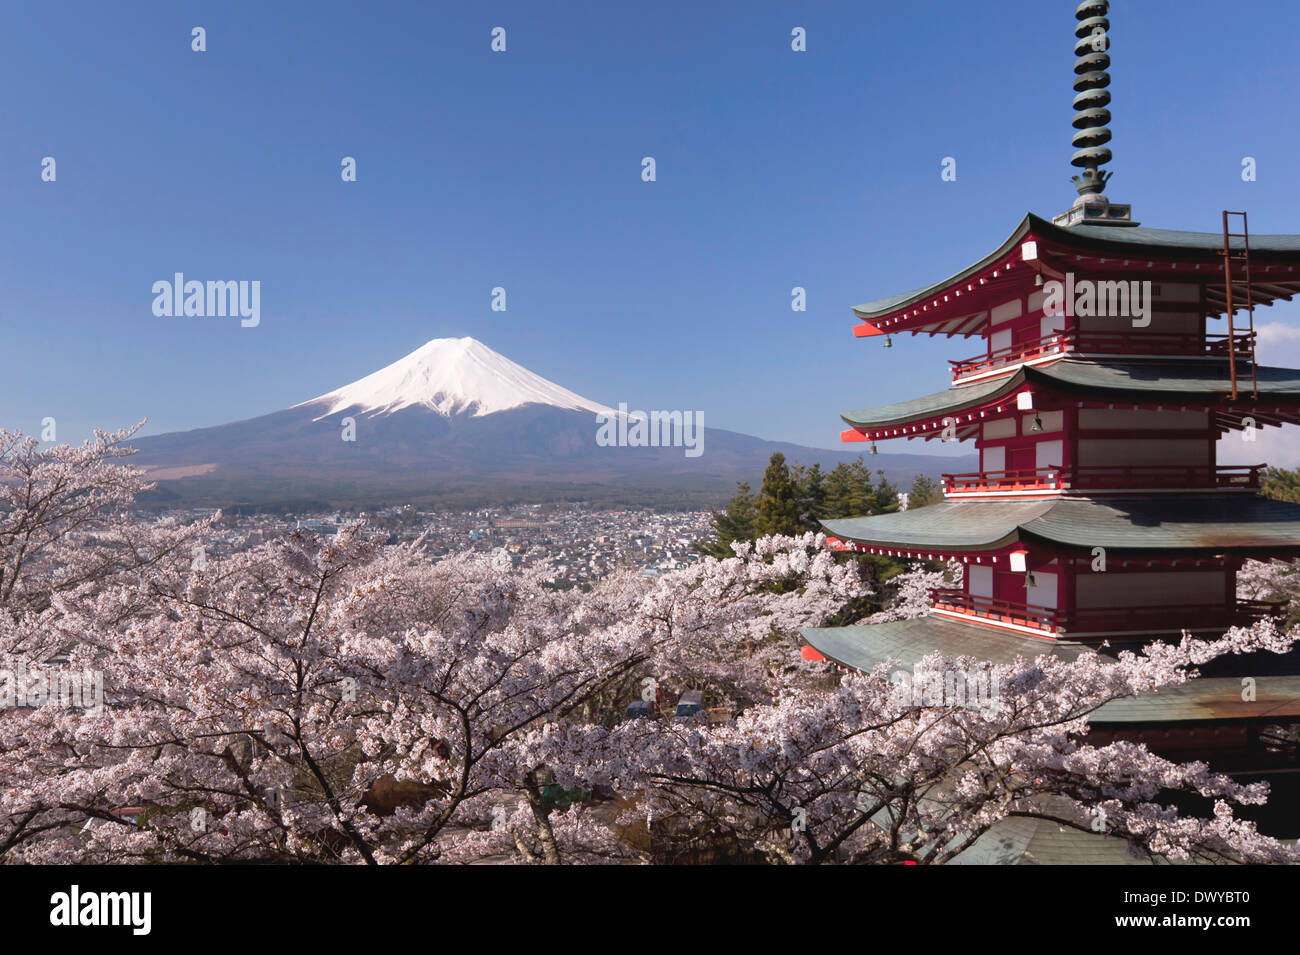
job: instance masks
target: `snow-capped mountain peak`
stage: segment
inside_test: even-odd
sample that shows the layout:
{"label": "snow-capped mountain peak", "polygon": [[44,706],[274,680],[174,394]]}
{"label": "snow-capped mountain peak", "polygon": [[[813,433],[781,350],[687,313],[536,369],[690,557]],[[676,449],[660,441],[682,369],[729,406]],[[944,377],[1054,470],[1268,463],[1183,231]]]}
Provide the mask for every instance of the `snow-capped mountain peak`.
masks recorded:
{"label": "snow-capped mountain peak", "polygon": [[341,388],[296,406],[318,405],[322,407],[318,419],[351,407],[366,413],[385,414],[420,405],[445,416],[470,412],[475,418],[533,403],[603,414],[615,413],[606,407],[575,394],[513,362],[471,337],[434,339],[394,363]]}

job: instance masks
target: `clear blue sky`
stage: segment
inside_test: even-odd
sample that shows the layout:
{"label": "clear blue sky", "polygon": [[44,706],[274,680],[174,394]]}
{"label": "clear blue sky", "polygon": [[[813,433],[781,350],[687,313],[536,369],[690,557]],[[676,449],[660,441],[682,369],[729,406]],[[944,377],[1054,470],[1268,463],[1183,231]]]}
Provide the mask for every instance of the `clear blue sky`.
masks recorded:
{"label": "clear blue sky", "polygon": [[[215,2],[9,3],[0,40],[0,343],[4,353],[0,424],[33,432],[54,415],[63,441],[149,417],[148,433],[204,426],[274,411],[363,376],[435,337],[470,335],[563,386],[610,405],[703,411],[708,425],[819,446],[838,447],[839,412],[944,388],[946,361],[979,350],[971,341],[904,339],[892,350],[852,338],[850,305],[925,284],[963,267],[1001,242],[1027,210],[1049,216],[1069,206],[1074,0],[985,3],[533,3],[516,4]],[[1114,181],[1107,192],[1149,226],[1214,231],[1222,208],[1248,208],[1255,232],[1300,232],[1300,5],[1288,2],[1113,2]],[[151,284],[180,270],[190,279],[256,279],[262,283],[261,326],[246,330],[234,319],[155,318]],[[1285,305],[1266,318],[1300,326],[1300,309]],[[359,182],[340,181],[341,157],[357,158]],[[808,312],[791,312],[790,289],[807,288]],[[1241,157],[1257,158],[1258,181],[1241,182]],[[191,27],[207,29],[207,53],[191,52]],[[641,181],[641,157],[656,157],[658,182]],[[940,181],[942,157],[957,158],[957,182]],[[56,157],[57,182],[40,181],[42,157]],[[490,310],[492,287],[507,288],[508,311]],[[790,50],[792,27],[807,29],[807,53]],[[489,50],[494,26],[507,28],[506,53]],[[1300,351],[1282,331],[1279,349]]]}

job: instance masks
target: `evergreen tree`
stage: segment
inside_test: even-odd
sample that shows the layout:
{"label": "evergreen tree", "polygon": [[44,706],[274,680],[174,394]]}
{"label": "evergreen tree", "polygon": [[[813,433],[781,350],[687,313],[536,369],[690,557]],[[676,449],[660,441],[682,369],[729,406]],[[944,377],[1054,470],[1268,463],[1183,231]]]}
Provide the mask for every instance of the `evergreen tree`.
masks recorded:
{"label": "evergreen tree", "polygon": [[822,507],[822,519],[836,519],[851,516],[849,496],[850,482],[848,464],[840,463],[827,474],[823,482]]}
{"label": "evergreen tree", "polygon": [[802,529],[816,533],[821,531],[820,520],[825,517],[825,478],[818,463],[814,463],[809,469],[797,464],[791,470],[792,479],[796,486],[798,503],[800,510],[800,525]]}
{"label": "evergreen tree", "polygon": [[1300,469],[1294,469],[1290,470],[1270,467],[1264,473],[1261,483],[1264,495],[1275,500],[1300,503]]}
{"label": "evergreen tree", "polygon": [[923,475],[918,475],[915,479],[908,494],[908,510],[914,509],[944,500],[940,486],[930,477]]}
{"label": "evergreen tree", "polygon": [[773,454],[767,467],[758,497],[755,533],[757,537],[772,535],[795,535],[801,532],[800,507],[797,497],[798,489],[792,479],[783,454],[778,452]]}
{"label": "evergreen tree", "polygon": [[865,514],[875,514],[892,513],[898,511],[901,507],[897,488],[885,476],[883,470],[877,470],[879,479],[874,488],[868,492],[869,509]]}
{"label": "evergreen tree", "polygon": [[748,482],[740,482],[737,486],[737,492],[728,502],[723,511],[713,511],[714,535],[712,539],[697,543],[697,549],[706,554],[721,559],[736,556],[730,545],[734,541],[750,542],[755,539],[755,526],[757,515],[754,496]]}

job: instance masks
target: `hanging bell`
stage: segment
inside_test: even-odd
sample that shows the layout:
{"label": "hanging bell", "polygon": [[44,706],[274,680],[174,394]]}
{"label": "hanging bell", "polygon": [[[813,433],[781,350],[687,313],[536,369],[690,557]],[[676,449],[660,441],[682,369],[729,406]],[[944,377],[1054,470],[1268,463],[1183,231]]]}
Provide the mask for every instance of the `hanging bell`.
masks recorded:
{"label": "hanging bell", "polygon": [[874,455],[878,454],[878,449],[875,443],[873,442],[870,447],[870,455]]}
{"label": "hanging bell", "polygon": [[892,348],[892,341],[890,336],[887,334],[884,340],[883,347],[888,348]]}

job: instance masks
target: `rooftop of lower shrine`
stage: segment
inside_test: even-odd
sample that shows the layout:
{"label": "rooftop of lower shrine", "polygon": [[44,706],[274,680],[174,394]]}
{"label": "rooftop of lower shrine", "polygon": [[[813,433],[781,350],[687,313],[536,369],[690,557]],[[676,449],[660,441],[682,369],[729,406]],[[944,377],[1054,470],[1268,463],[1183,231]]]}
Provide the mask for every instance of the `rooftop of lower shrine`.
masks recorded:
{"label": "rooftop of lower shrine", "polygon": [[[1011,664],[1018,658],[1033,660],[1044,654],[1070,661],[1093,650],[1109,657],[1123,649],[1138,650],[1143,642],[1122,642],[1099,649],[1094,640],[1093,644],[1000,631],[975,623],[933,615],[918,618],[835,628],[808,628],[800,631],[804,639],[827,659],[847,669],[866,673],[883,664],[909,671],[932,652],[951,659],[966,657],[995,664]],[[1143,724],[1213,721],[1228,719],[1275,719],[1300,716],[1300,675],[1267,672],[1271,669],[1289,669],[1288,658],[1267,654],[1253,654],[1256,699],[1243,702],[1241,678],[1235,675],[1204,676],[1153,692],[1106,702],[1091,718],[1093,724]]]}

